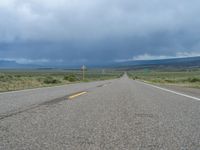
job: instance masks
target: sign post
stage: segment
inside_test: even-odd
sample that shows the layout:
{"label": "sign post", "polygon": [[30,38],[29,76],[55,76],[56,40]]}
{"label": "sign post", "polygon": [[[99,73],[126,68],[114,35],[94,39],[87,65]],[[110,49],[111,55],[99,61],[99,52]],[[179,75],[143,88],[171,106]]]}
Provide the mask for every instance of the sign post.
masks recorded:
{"label": "sign post", "polygon": [[86,68],[84,64],[81,68],[82,72],[82,79],[85,80],[85,70]]}

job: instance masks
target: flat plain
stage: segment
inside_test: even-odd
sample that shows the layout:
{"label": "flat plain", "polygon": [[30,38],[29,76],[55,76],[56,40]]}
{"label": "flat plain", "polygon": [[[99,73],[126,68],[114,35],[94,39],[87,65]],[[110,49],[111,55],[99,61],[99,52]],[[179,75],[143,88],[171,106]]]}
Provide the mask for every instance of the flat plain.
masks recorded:
{"label": "flat plain", "polygon": [[74,70],[54,69],[29,69],[27,70],[0,70],[0,92],[12,91],[42,87],[47,87],[52,86],[63,85],[72,83],[83,82],[87,82],[99,80],[106,80],[120,77],[123,73],[123,72],[112,69],[96,69],[86,70],[85,73],[85,77],[83,81],[82,76],[82,71],[80,70]]}

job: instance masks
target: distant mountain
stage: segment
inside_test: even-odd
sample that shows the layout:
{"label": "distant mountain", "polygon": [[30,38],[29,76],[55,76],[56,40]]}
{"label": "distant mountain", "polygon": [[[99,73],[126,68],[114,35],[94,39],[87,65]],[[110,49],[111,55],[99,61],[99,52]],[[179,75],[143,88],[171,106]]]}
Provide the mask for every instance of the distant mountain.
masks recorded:
{"label": "distant mountain", "polygon": [[19,66],[19,64],[18,64],[14,61],[10,61],[0,60],[0,68],[14,68]]}
{"label": "distant mountain", "polygon": [[34,68],[38,67],[38,65],[26,64],[20,64],[14,61],[0,60],[0,69],[6,69],[21,68]]}
{"label": "distant mountain", "polygon": [[161,67],[181,68],[188,67],[197,68],[199,67],[200,69],[200,57],[189,57],[185,58],[176,58],[168,59],[152,60],[143,60],[129,61],[118,63],[115,64],[116,67],[136,68],[144,68]]}

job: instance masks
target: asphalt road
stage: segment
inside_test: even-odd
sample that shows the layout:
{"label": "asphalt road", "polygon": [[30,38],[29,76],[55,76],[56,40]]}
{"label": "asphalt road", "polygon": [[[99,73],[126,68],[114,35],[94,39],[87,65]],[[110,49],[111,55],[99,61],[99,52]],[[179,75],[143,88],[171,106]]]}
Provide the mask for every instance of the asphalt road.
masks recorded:
{"label": "asphalt road", "polygon": [[[197,99],[157,88],[138,81],[129,80],[126,75],[119,79],[90,83],[85,83],[53,88],[48,88],[10,93],[0,94],[0,112],[1,116],[0,123],[0,149],[5,150],[38,150],[42,149],[59,150],[77,150],[81,149],[86,150],[98,150],[102,149],[109,150],[135,150],[187,150],[196,150],[200,149],[200,101]],[[68,100],[68,95],[84,90],[86,93]]]}

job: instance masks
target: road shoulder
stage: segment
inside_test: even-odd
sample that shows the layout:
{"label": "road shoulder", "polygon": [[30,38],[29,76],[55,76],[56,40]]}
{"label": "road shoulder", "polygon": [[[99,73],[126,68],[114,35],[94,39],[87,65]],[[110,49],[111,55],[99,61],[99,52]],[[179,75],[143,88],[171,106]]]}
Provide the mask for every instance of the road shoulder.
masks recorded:
{"label": "road shoulder", "polygon": [[193,97],[200,98],[200,89],[196,88],[187,87],[175,85],[159,84],[149,82],[147,81],[139,80],[137,81],[142,82],[152,85],[162,88],[176,92],[188,95]]}

